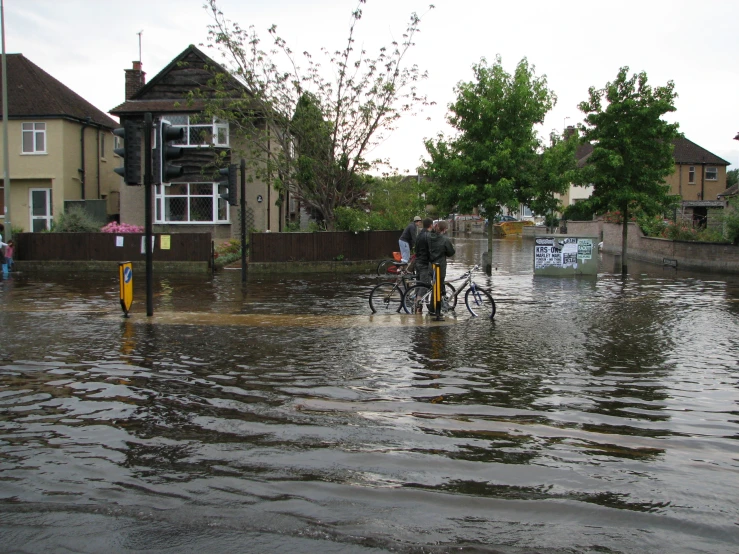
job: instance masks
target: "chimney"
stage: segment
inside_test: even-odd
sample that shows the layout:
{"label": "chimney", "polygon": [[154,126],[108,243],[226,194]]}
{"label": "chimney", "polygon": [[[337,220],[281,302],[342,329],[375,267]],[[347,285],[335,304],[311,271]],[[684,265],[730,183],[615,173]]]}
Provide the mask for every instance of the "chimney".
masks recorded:
{"label": "chimney", "polygon": [[570,138],[571,137],[576,135],[576,130],[574,126],[570,125],[565,128],[564,133],[564,138],[565,140]]}
{"label": "chimney", "polygon": [[133,61],[133,68],[124,70],[126,74],[125,79],[125,99],[129,100],[145,85],[145,72],[141,70],[142,65],[140,61]]}

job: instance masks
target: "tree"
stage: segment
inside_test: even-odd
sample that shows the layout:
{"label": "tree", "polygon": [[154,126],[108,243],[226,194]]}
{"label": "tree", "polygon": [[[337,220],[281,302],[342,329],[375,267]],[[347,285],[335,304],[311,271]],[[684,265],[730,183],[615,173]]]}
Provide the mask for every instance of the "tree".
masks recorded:
{"label": "tree", "polygon": [[607,83],[603,89],[589,88],[589,100],[580,103],[579,109],[586,114],[585,124],[580,126],[583,139],[593,145],[593,152],[580,174],[581,183],[593,184],[592,204],[599,211],[619,209],[622,223],[622,273],[626,274],[627,239],[629,214],[637,208],[647,215],[656,215],[664,212],[671,204],[672,200],[669,196],[669,186],[664,184],[665,178],[674,171],[673,140],[679,136],[678,125],[661,119],[664,114],[675,111],[674,83],[669,80],[666,86],[653,88],[648,84],[647,74],[643,72],[629,76],[629,67],[622,67],[614,81]]}
{"label": "tree", "polygon": [[732,169],[727,172],[726,178],[727,182],[727,188],[739,183],[739,169]]}
{"label": "tree", "polygon": [[534,179],[526,186],[522,187],[519,193],[519,200],[531,208],[533,213],[546,216],[547,226],[556,226],[555,212],[561,211],[561,200],[554,195],[562,195],[566,193],[570,185],[575,179],[576,163],[575,156],[578,140],[574,134],[568,137],[561,137],[553,131],[550,135],[550,146],[541,153],[537,161]]}
{"label": "tree", "polygon": [[[411,113],[427,101],[417,92],[417,82],[426,77],[416,65],[407,65],[407,56],[419,29],[420,17],[413,13],[401,40],[379,50],[375,56],[355,47],[355,32],[362,15],[361,5],[367,0],[361,0],[353,12],[346,47],[333,52],[323,49],[325,68],[307,52],[302,53],[305,68],[301,68],[286,42],[278,36],[275,25],[268,30],[274,45],[268,52],[262,49],[260,39],[253,27],[245,28],[227,19],[217,6],[217,0],[207,0],[205,7],[214,19],[209,28],[209,45],[220,50],[231,76],[217,75],[211,83],[214,91],[205,102],[205,114],[230,121],[232,145],[242,144],[240,155],[249,161],[255,176],[265,179],[283,194],[288,191],[322,218],[328,229],[333,229],[336,207],[354,205],[365,195],[364,180],[357,176],[384,160],[367,160],[368,153],[392,130],[403,113]],[[235,98],[231,75],[246,88]]]}
{"label": "tree", "polygon": [[424,172],[432,184],[429,193],[429,201],[442,210],[466,212],[479,208],[491,219],[499,213],[502,205],[515,207],[526,197],[532,197],[540,144],[534,125],[542,123],[546,114],[556,102],[555,94],[547,88],[546,75],[538,78],[526,59],[521,60],[512,75],[504,70],[499,55],[490,67],[484,58],[473,66],[475,81],[459,83],[456,88],[457,98],[449,107],[448,123],[458,131],[457,137],[447,139],[440,135],[434,140],[426,140],[425,145],[431,160],[424,162]]}

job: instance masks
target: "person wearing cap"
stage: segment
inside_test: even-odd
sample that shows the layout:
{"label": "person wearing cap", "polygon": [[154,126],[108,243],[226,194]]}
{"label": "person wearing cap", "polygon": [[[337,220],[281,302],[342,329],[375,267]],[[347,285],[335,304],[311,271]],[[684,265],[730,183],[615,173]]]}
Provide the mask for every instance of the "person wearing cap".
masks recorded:
{"label": "person wearing cap", "polygon": [[422,218],[416,215],[413,220],[403,231],[399,239],[399,244],[401,255],[401,263],[409,263],[411,252],[422,224]]}

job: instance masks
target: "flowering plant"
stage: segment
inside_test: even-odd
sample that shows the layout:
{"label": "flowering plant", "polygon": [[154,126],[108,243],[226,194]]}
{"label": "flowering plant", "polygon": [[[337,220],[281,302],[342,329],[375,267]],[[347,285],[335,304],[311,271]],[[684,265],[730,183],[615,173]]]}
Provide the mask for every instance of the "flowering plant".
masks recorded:
{"label": "flowering plant", "polygon": [[143,233],[144,229],[142,226],[138,226],[130,224],[124,223],[112,222],[101,228],[101,232],[110,233]]}

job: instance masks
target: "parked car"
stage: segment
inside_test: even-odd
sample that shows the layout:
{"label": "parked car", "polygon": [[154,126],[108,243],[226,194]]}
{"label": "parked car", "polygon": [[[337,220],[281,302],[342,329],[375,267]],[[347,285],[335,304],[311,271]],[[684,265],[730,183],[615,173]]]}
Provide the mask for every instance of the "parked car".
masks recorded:
{"label": "parked car", "polygon": [[494,222],[497,223],[501,223],[509,221],[516,221],[518,220],[514,217],[509,215],[499,215],[494,218]]}

